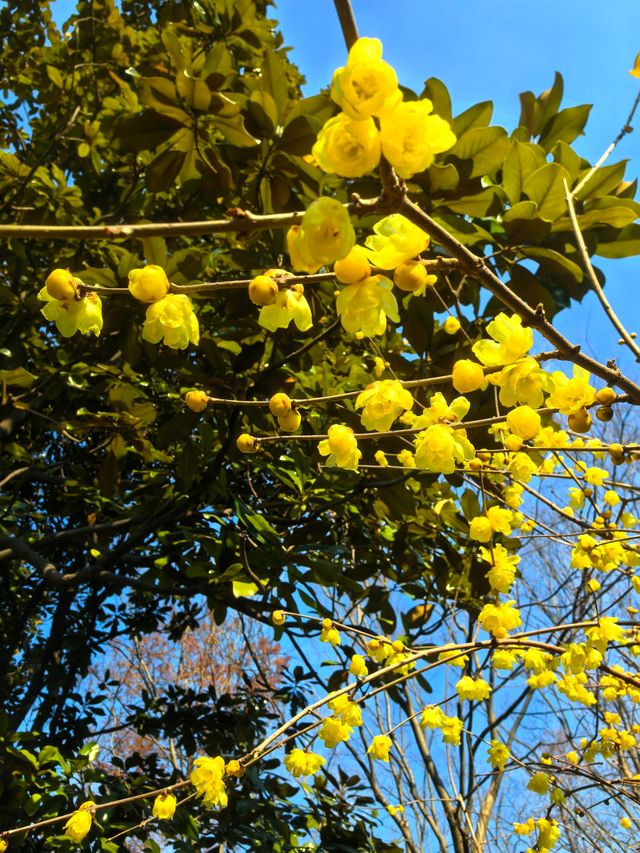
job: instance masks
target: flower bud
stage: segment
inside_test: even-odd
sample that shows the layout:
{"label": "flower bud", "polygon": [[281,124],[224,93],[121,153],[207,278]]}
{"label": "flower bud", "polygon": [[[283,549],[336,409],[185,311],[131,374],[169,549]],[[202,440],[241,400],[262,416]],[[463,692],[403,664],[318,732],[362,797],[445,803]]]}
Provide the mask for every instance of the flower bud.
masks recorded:
{"label": "flower bud", "polygon": [[63,301],[72,299],[76,296],[77,290],[76,280],[69,270],[59,269],[55,269],[47,278],[45,284],[46,289],[49,295],[54,298]]}
{"label": "flower bud", "polygon": [[276,626],[281,626],[285,624],[286,618],[285,614],[283,610],[279,609],[272,612],[272,617],[271,615],[272,623]]}
{"label": "flower bud", "polygon": [[290,413],[292,409],[292,402],[288,395],[282,393],[278,393],[273,395],[269,402],[269,408],[272,415],[276,417],[284,417]]}
{"label": "flower bud", "polygon": [[147,303],[154,303],[159,301],[167,295],[170,285],[168,278],[164,270],[158,265],[154,264],[150,264],[143,268],[131,270],[128,275],[129,282],[128,285],[129,290],[134,297],[140,301]]}
{"label": "flower bud", "polygon": [[301,422],[301,416],[299,412],[292,409],[285,415],[278,417],[278,422],[280,429],[284,432],[291,433],[295,432],[299,429]]}
{"label": "flower bud", "polygon": [[206,409],[208,402],[208,396],[205,392],[197,390],[193,390],[186,393],[185,398],[185,402],[188,408],[194,412],[199,413]]}
{"label": "flower bud", "polygon": [[236,446],[239,451],[246,454],[256,453],[259,449],[259,443],[257,439],[249,434],[243,433],[236,439]]}
{"label": "flower bud", "polygon": [[454,388],[460,393],[464,394],[480,389],[484,383],[485,379],[483,369],[481,365],[468,359],[461,359],[454,364],[452,371],[452,383]]}
{"label": "flower bud", "polygon": [[442,327],[445,333],[452,335],[457,333],[461,327],[460,321],[456,318],[452,316],[448,316],[444,322]]}
{"label": "flower bud", "polygon": [[237,759],[233,759],[226,763],[225,770],[227,775],[235,777],[240,778],[245,775],[246,770],[242,764]]}
{"label": "flower bud", "polygon": [[579,433],[584,433],[588,432],[592,425],[592,420],[590,415],[586,409],[582,408],[579,412],[575,413],[569,414],[568,419],[568,425],[570,430]]}
{"label": "flower bud", "polygon": [[601,405],[595,410],[596,418],[602,422],[609,422],[613,417],[613,409],[608,405]]}
{"label": "flower bud", "polygon": [[[425,265],[416,260],[411,259],[403,262],[395,268],[394,275],[394,282],[399,289],[406,292],[413,292],[431,283],[435,282],[435,276],[428,276]],[[433,279],[433,282],[428,282],[429,278]]]}
{"label": "flower bud", "polygon": [[258,275],[250,282],[248,290],[249,297],[253,303],[259,306],[265,306],[274,304],[278,293],[278,285],[270,276],[264,275]]}
{"label": "flower bud", "polygon": [[616,399],[617,395],[614,389],[610,387],[603,387],[597,391],[595,397],[595,401],[599,404],[603,406],[610,406]]}
{"label": "flower bud", "polygon": [[369,277],[371,273],[371,267],[367,258],[365,249],[361,246],[355,245],[351,250],[344,258],[337,260],[334,264],[334,272],[336,277],[341,283],[350,284],[360,281]]}

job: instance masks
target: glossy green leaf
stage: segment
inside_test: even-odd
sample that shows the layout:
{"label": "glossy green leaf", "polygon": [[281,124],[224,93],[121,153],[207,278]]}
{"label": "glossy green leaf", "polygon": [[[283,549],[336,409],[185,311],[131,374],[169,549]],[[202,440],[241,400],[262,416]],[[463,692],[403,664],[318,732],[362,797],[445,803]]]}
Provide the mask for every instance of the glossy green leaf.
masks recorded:
{"label": "glossy green leaf", "polygon": [[447,88],[443,82],[433,76],[426,80],[422,96],[427,98],[433,103],[433,112],[451,123],[452,113],[451,99]]}
{"label": "glossy green leaf", "polygon": [[573,142],[578,136],[582,134],[590,113],[591,105],[582,105],[561,110],[547,125],[540,137],[539,144],[549,151],[557,141]]}
{"label": "glossy green leaf", "polygon": [[525,182],[532,173],[545,164],[545,155],[543,149],[534,144],[520,142],[516,140],[511,143],[503,164],[503,173],[502,184],[512,207],[522,198]]}
{"label": "glossy green leaf", "polygon": [[640,255],[640,224],[632,223],[621,230],[615,238],[608,240],[604,239],[598,243],[596,254],[608,258],[622,258]]}
{"label": "glossy green leaf", "polygon": [[317,133],[319,128],[317,120],[313,116],[299,115],[288,122],[284,129],[278,144],[279,149],[293,155],[303,156],[310,153],[311,149],[317,138]]}
{"label": "glossy green leaf", "polygon": [[569,179],[568,174],[564,168],[556,163],[547,163],[536,170],[527,177],[523,184],[523,188],[528,197],[537,204],[537,213],[541,218],[551,221],[557,219],[565,213],[567,209],[566,195],[563,181]]}
{"label": "glossy green leaf", "polygon": [[455,117],[452,122],[452,128],[457,137],[461,136],[469,130],[475,127],[486,127],[490,123],[493,111],[493,103],[490,101],[485,101],[474,105]]}
{"label": "glossy green leaf", "polygon": [[191,76],[185,68],[176,75],[176,85],[177,91],[191,109],[201,112],[207,111],[211,103],[211,93],[207,84],[202,80]]}
{"label": "glossy green leaf", "polygon": [[450,152],[463,160],[468,159],[473,161],[470,177],[493,174],[500,169],[509,146],[509,141],[506,131],[500,127],[475,127],[468,131],[460,138]]}

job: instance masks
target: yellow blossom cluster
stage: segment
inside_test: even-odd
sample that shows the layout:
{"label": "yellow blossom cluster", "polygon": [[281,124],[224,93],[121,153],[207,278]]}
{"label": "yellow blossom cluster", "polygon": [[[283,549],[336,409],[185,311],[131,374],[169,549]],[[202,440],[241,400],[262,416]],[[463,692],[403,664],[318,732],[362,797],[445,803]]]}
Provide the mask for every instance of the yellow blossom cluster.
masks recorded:
{"label": "yellow blossom cluster", "polygon": [[305,751],[298,748],[294,748],[285,756],[284,763],[287,770],[295,777],[315,775],[325,763],[324,757],[312,752]]}
{"label": "yellow blossom cluster", "polygon": [[350,178],[363,176],[377,167],[382,153],[401,176],[407,178],[430,167],[436,154],[447,150],[455,144],[456,138],[447,122],[433,113],[433,104],[427,99],[409,102],[403,102],[396,75],[392,67],[382,59],[382,45],[378,39],[360,38],[351,46],[345,66],[337,69],[334,74],[331,87],[331,97],[340,107],[342,112],[325,123],[312,150],[312,156],[324,171]]}

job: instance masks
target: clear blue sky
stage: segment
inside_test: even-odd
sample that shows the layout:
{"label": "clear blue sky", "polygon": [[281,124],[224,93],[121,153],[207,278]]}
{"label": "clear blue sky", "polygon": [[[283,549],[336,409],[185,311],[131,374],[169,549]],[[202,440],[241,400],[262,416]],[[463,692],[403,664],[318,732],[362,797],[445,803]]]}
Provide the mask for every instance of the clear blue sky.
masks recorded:
{"label": "clear blue sky", "polygon": [[[529,89],[538,94],[551,85],[556,69],[562,73],[565,81],[565,106],[587,103],[594,104],[586,135],[576,142],[577,151],[594,162],[623,126],[640,83],[627,73],[640,49],[640,2],[631,0],[571,0],[439,0],[352,0],[360,34],[382,39],[385,57],[396,69],[401,83],[419,92],[428,76],[441,78],[451,92],[455,115],[480,100],[494,101],[494,122],[511,130],[516,126],[519,113],[518,92]],[[291,56],[306,77],[308,95],[329,83],[333,69],[345,62],[346,51],[332,0],[277,0],[270,16],[279,20],[286,44],[293,46]],[[623,350],[616,346],[617,334],[603,324],[596,299],[588,295],[581,306],[558,317],[558,324],[578,342],[601,356],[622,356]],[[640,330],[640,258],[613,262],[595,261],[607,273],[607,294],[631,328]],[[623,158],[631,159],[626,176],[633,178],[640,174],[640,112],[635,120],[639,130],[622,141],[610,162]],[[58,20],[64,20],[75,5],[71,0],[55,0]]]}

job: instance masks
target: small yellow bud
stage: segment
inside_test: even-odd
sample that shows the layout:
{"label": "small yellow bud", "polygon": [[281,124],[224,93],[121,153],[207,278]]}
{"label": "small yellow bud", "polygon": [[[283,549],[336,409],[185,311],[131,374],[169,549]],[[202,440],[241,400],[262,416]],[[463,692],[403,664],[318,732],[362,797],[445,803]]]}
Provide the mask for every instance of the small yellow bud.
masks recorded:
{"label": "small yellow bud", "polygon": [[366,252],[362,247],[355,245],[345,257],[334,262],[334,272],[337,279],[344,284],[352,284],[367,278],[371,275],[371,267],[367,259]]}
{"label": "small yellow bud", "polygon": [[614,389],[609,387],[605,387],[600,389],[596,392],[595,398],[595,402],[603,406],[610,406],[616,399],[617,395]]}
{"label": "small yellow bud", "polygon": [[206,409],[208,402],[208,396],[205,392],[197,390],[193,390],[186,393],[185,398],[185,402],[188,408],[197,413],[204,411]]}
{"label": "small yellow bud", "polygon": [[283,610],[279,609],[272,612],[272,617],[271,615],[272,623],[276,626],[281,626],[285,624],[286,618],[285,614]]}
{"label": "small yellow bud", "polygon": [[131,270],[128,274],[128,286],[129,290],[134,297],[140,301],[147,303],[154,303],[158,302],[166,297],[170,287],[170,283],[164,269],[158,265],[154,264],[149,264],[143,268]]}
{"label": "small yellow bud", "polygon": [[584,433],[588,432],[592,425],[592,420],[590,415],[584,407],[579,412],[570,414],[568,417],[568,425],[570,430],[579,433]]}
{"label": "small yellow bud", "polygon": [[238,778],[240,778],[245,775],[246,770],[245,769],[241,762],[235,759],[232,759],[227,763],[225,768],[227,775]]}
{"label": "small yellow bud", "polygon": [[427,275],[425,266],[419,261],[413,259],[404,261],[394,270],[394,282],[399,289],[406,292],[414,292],[435,283],[436,277]]}
{"label": "small yellow bud", "polygon": [[278,285],[270,276],[264,275],[257,275],[250,283],[248,289],[249,297],[253,303],[259,306],[265,306],[272,305],[276,302],[276,298],[278,291]]}
{"label": "small yellow bud", "polygon": [[453,364],[452,375],[452,385],[459,393],[464,394],[477,390],[482,387],[485,381],[484,372],[482,367],[479,363],[466,359],[461,359]]}
{"label": "small yellow bud", "polygon": [[269,408],[272,415],[279,418],[285,417],[291,412],[292,406],[292,402],[289,396],[283,393],[278,393],[273,395],[269,402]]}
{"label": "small yellow bud", "polygon": [[596,418],[602,422],[608,422],[612,420],[613,416],[613,409],[609,406],[602,405],[597,408],[595,414],[596,414]]}
{"label": "small yellow bud", "polygon": [[442,327],[445,333],[452,335],[456,334],[461,328],[461,324],[459,320],[455,317],[449,315],[444,322]]}
{"label": "small yellow bud", "polygon": [[257,439],[249,434],[243,433],[236,439],[236,446],[239,451],[246,454],[256,453],[259,448],[259,443]]}
{"label": "small yellow bud", "polygon": [[523,439],[519,436],[514,434],[510,434],[505,437],[504,441],[504,445],[507,450],[518,452],[521,449],[523,444]]}
{"label": "small yellow bud", "polygon": [[48,294],[52,297],[59,300],[71,300],[76,296],[77,290],[76,280],[69,270],[55,269],[47,278],[45,284]]}
{"label": "small yellow bud", "polygon": [[299,429],[301,422],[301,414],[297,411],[291,409],[286,415],[278,417],[278,422],[280,429],[284,432],[291,433],[295,432]]}
{"label": "small yellow bud", "polygon": [[173,818],[176,807],[176,797],[172,794],[169,793],[165,794],[161,794],[155,799],[152,811],[153,816],[159,819],[165,819],[169,820]]}
{"label": "small yellow bud", "polygon": [[632,822],[630,818],[628,817],[624,817],[620,819],[619,823],[622,828],[626,829],[630,829],[632,826]]}

